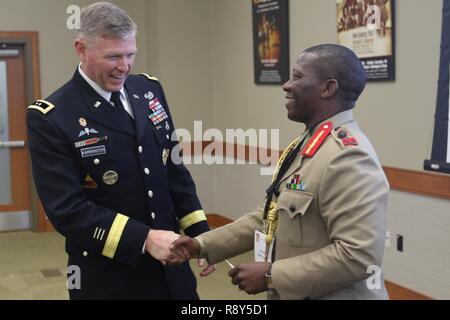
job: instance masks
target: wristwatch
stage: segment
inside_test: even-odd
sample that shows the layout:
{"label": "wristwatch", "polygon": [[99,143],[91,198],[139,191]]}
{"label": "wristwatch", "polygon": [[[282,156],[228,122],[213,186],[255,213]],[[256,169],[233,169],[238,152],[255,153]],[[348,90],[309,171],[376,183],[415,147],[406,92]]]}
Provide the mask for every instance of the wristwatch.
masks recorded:
{"label": "wristwatch", "polygon": [[272,290],[276,288],[274,286],[273,284],[271,272],[272,266],[272,264],[270,264],[270,266],[266,274],[265,275],[266,282],[267,288],[268,289]]}

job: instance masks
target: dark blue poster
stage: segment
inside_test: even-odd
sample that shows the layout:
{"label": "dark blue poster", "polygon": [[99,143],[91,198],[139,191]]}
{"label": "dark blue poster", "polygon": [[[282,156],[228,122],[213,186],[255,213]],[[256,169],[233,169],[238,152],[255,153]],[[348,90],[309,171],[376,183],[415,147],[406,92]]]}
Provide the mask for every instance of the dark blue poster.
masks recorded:
{"label": "dark blue poster", "polygon": [[256,84],[282,84],[288,80],[290,72],[289,67],[289,41],[288,0],[252,0],[253,24],[254,62],[254,78]]}
{"label": "dark blue poster", "polygon": [[450,174],[450,127],[449,120],[450,116],[449,101],[449,87],[450,65],[450,0],[444,0],[442,24],[441,46],[440,57],[440,66],[439,73],[438,90],[436,106],[435,121],[432,152],[431,156],[431,160],[425,160],[424,165],[425,170],[447,173]]}

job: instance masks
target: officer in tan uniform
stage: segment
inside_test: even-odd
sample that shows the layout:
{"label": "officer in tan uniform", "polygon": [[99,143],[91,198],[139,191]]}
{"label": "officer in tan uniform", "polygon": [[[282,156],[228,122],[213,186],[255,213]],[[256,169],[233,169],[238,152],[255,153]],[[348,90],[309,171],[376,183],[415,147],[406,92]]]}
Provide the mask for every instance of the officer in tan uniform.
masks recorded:
{"label": "officer in tan uniform", "polygon": [[[380,267],[384,250],[385,216],[389,186],[373,147],[352,117],[352,110],[366,83],[365,72],[357,56],[350,50],[338,45],[327,44],[311,47],[302,53],[296,62],[291,79],[283,86],[287,100],[286,105],[289,119],[306,124],[306,131],[286,149],[280,160],[264,207],[245,215],[233,223],[193,238],[181,237],[172,244],[173,251],[189,251],[189,257],[199,255],[206,258],[212,264],[254,249],[265,257],[261,261],[238,265],[229,272],[233,284],[250,294],[268,291],[269,299],[386,299],[387,295]],[[261,250],[256,239],[263,237],[264,241]],[[268,250],[272,244],[274,251]]]}

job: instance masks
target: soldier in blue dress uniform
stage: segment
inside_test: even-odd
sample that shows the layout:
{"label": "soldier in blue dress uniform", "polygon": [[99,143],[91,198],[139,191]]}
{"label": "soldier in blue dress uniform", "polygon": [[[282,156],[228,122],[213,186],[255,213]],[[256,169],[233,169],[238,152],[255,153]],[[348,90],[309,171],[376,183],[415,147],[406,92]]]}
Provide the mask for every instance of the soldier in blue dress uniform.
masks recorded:
{"label": "soldier in blue dress uniform", "polygon": [[[175,258],[168,247],[179,235],[181,229],[190,236],[196,236],[208,230],[208,225],[196,192],[194,183],[187,169],[177,161],[172,161],[171,152],[177,144],[174,133],[174,127],[162,86],[157,79],[146,74],[129,75],[136,51],[136,25],[124,11],[109,3],[101,2],[82,9],[81,26],[75,42],[75,49],[81,61],[72,79],[44,100],[38,100],[28,107],[27,118],[33,173],[38,193],[49,219],[57,230],[66,238],[66,251],[69,256],[68,265],[79,267],[81,285],[69,290],[71,299],[197,299],[195,278],[187,262],[175,267],[167,267],[165,261]],[[203,274],[211,273],[214,268],[209,266],[203,270]]]}

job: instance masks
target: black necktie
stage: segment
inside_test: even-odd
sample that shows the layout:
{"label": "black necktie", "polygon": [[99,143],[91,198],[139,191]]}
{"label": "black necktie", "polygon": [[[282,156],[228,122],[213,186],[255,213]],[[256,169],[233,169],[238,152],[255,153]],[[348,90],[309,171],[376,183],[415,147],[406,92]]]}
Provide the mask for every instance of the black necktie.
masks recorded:
{"label": "black necktie", "polygon": [[121,113],[129,120],[130,120],[134,127],[134,120],[130,113],[124,108],[124,106],[121,101],[120,97],[121,93],[119,92],[112,92],[111,99],[110,97],[110,102],[112,102],[116,111]]}
{"label": "black necktie", "polygon": [[125,109],[121,101],[120,96],[121,93],[119,92],[113,92],[111,96],[110,100],[113,104],[116,110],[129,113],[125,110]]}

